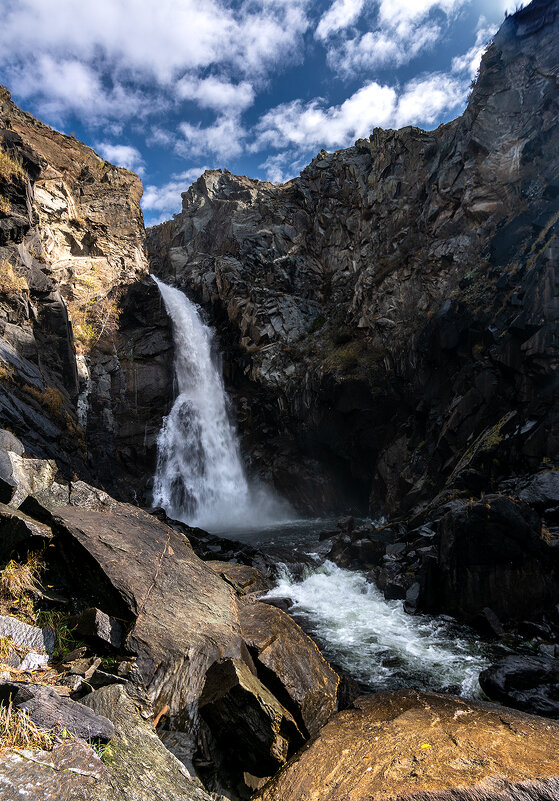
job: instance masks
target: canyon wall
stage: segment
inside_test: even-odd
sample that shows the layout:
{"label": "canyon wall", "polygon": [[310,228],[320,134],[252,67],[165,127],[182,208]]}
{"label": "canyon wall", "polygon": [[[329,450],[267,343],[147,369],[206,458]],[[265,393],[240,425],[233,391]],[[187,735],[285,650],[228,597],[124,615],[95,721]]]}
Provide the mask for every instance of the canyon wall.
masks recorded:
{"label": "canyon wall", "polygon": [[299,177],[280,187],[219,171],[207,171],[183,196],[183,210],[170,221],[147,231],[153,272],[183,288],[205,307],[220,333],[230,387],[235,398],[240,427],[252,465],[303,508],[323,511],[352,503],[356,509],[399,513],[449,487],[477,493],[514,473],[533,471],[558,455],[556,322],[559,306],[557,278],[559,200],[558,121],[559,3],[543,0],[508,18],[483,57],[479,78],[462,117],[429,133],[410,126],[398,131],[378,129],[349,149],[318,155]]}

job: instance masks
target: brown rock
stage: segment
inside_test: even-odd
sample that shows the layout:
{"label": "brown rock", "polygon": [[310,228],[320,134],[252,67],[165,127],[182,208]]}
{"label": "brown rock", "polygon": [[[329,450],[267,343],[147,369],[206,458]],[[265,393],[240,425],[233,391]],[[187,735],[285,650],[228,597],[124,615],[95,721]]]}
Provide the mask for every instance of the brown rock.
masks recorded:
{"label": "brown rock", "polygon": [[318,738],[299,754],[256,798],[260,801],[432,801],[522,801],[529,799],[553,801],[559,797],[559,724],[492,705],[467,701],[449,696],[402,690],[359,699],[354,707],[337,714],[321,732]]}
{"label": "brown rock", "polygon": [[337,696],[339,677],[326,661],[315,644],[302,630],[288,614],[280,609],[265,603],[244,601],[239,603],[239,616],[243,636],[257,664],[277,689],[276,694],[293,713],[311,736],[315,735],[337,709]]}
{"label": "brown rock", "polygon": [[269,589],[273,586],[273,582],[264,576],[257,568],[239,563],[210,560],[205,562],[209,566],[234,588],[239,595],[245,595],[249,593],[265,591]]}

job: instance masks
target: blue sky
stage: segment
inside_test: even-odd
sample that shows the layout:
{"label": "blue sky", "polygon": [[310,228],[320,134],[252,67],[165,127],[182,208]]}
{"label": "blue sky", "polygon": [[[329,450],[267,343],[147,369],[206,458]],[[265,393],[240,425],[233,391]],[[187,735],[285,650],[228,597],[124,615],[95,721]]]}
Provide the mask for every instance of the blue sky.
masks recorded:
{"label": "blue sky", "polygon": [[375,126],[391,128],[412,124],[430,129],[461,114],[484,47],[506,14],[526,3],[504,0],[4,0],[0,37],[0,81],[9,87],[16,102],[45,122],[88,143],[108,160],[139,172],[145,184],[143,207],[147,225],[169,218],[181,208],[181,195],[205,168],[221,168],[278,183],[296,175],[321,148],[334,151],[370,134]]}

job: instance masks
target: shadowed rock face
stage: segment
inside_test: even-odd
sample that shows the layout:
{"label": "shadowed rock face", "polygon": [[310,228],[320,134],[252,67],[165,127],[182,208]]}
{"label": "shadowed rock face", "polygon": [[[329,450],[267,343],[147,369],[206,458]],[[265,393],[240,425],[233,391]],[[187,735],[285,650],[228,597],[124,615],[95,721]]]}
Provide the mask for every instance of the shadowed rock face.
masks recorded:
{"label": "shadowed rock face", "polygon": [[[370,138],[333,154],[321,152],[299,177],[280,187],[223,172],[208,171],[184,194],[181,214],[148,232],[148,249],[155,273],[178,284],[206,306],[223,334],[229,380],[235,392],[245,443],[253,458],[299,505],[323,509],[341,504],[348,482],[354,489],[353,499],[392,511],[427,498],[464,469],[463,459],[496,478],[515,468],[534,469],[543,457],[554,457],[558,444],[555,371],[558,354],[554,330],[559,308],[557,281],[559,190],[557,65],[559,61],[559,7],[556,0],[543,0],[507,19],[483,58],[480,76],[462,117],[429,133],[410,126],[399,131],[375,130]],[[468,455],[477,438],[489,433],[508,415],[508,428]],[[286,463],[296,464],[299,480],[290,478]]]}
{"label": "shadowed rock face", "polygon": [[486,704],[467,702],[453,697],[402,690],[396,693],[381,694],[357,700],[354,707],[335,716],[309,745],[256,796],[261,801],[387,801],[522,801],[529,799],[552,801],[559,793],[559,766],[557,760],[559,741],[559,726],[555,723]]}

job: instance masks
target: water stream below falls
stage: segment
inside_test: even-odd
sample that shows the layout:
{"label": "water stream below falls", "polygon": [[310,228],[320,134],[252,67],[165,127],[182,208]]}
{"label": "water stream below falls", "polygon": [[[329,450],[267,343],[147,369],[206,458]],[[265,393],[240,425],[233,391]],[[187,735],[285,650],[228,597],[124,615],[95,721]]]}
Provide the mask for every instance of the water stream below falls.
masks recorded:
{"label": "water stream below falls", "polygon": [[292,611],[307,632],[314,636],[327,657],[368,689],[389,689],[404,687],[452,691],[469,696],[479,695],[478,674],[489,662],[485,648],[470,631],[459,627],[449,619],[406,615],[401,601],[387,601],[364,574],[339,568],[324,558],[326,544],[319,541],[319,530],[333,527],[332,521],[288,519],[294,514],[266,488],[247,480],[222,378],[220,361],[215,349],[212,329],[204,323],[197,307],[180,291],[155,279],[173,326],[177,396],[158,437],[158,456],[154,487],[154,504],[163,507],[169,516],[195,526],[255,545],[272,556],[280,567],[280,577],[271,597],[288,597],[293,603]]}

